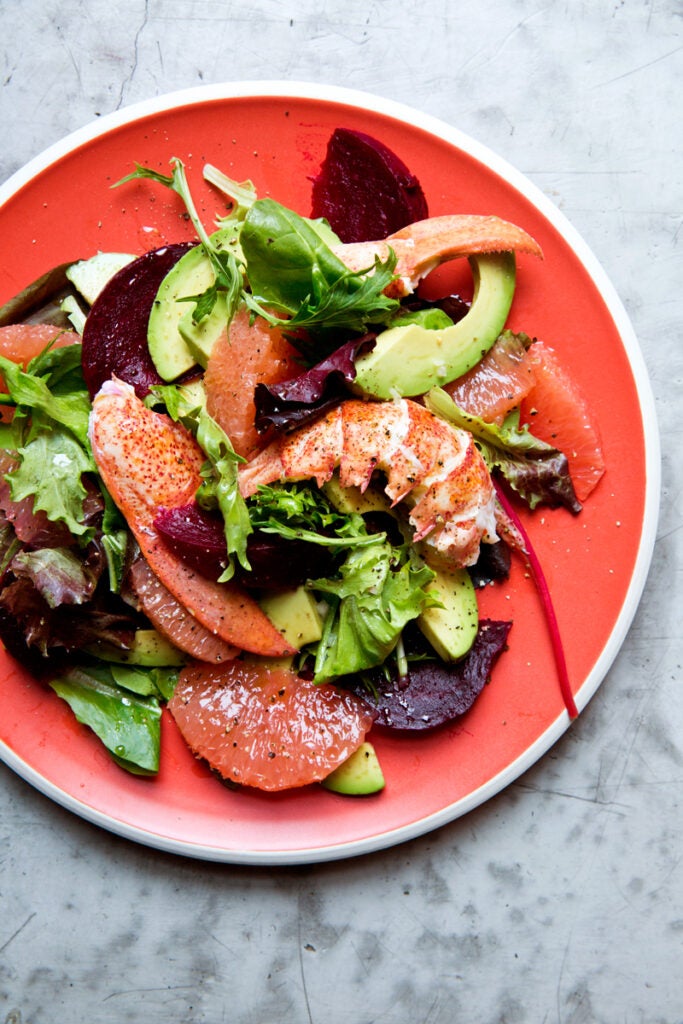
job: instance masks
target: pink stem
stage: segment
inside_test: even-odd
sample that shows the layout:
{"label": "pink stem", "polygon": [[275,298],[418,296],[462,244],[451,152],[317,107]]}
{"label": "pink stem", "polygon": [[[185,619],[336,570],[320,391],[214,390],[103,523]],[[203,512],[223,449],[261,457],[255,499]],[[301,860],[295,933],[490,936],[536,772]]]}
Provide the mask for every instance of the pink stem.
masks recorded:
{"label": "pink stem", "polygon": [[542,567],[519,517],[498,483],[494,481],[499,501],[520,535],[524,543],[524,553],[528,561],[532,576],[541,599],[549,630],[563,701],[571,719],[577,718],[579,713],[575,703],[571,687],[559,628],[550,593]]}

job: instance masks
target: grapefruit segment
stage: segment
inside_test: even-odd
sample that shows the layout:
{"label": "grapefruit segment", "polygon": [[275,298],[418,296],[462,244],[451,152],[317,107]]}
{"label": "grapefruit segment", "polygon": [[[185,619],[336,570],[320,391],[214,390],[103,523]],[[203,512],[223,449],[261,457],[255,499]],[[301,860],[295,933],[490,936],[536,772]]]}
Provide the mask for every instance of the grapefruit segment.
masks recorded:
{"label": "grapefruit segment", "polygon": [[474,368],[444,387],[458,406],[466,412],[479,417],[490,423],[502,424],[507,414],[519,405],[535,384],[538,364],[530,356],[521,339],[511,332],[504,332],[490,350]]}
{"label": "grapefruit segment", "polygon": [[54,342],[54,347],[62,347],[80,341],[79,337],[75,332],[63,329],[54,325],[45,323],[36,324],[20,323],[0,327],[0,355],[5,357],[25,367],[27,363],[38,355],[50,342]]}
{"label": "grapefruit segment", "polygon": [[520,422],[528,425],[533,435],[566,454],[570,474],[577,498],[581,503],[588,497],[606,471],[598,427],[586,400],[577,385],[563,367],[554,351],[542,342],[536,342],[529,348],[529,356],[536,369],[534,386],[520,404]]}
{"label": "grapefruit segment", "polygon": [[131,584],[145,615],[156,629],[182,651],[199,660],[214,663],[224,662],[237,656],[241,652],[202,625],[168,590],[155,575],[146,561],[141,558],[135,561],[130,570]]}
{"label": "grapefruit segment", "polygon": [[[24,369],[29,362],[41,353],[46,346],[52,342],[54,347],[63,347],[81,340],[75,332],[62,329],[54,325],[45,323],[36,324],[21,323],[0,326],[0,355],[18,364]],[[5,384],[4,380],[0,374],[0,389],[5,390]]]}
{"label": "grapefruit segment", "polygon": [[269,791],[278,791],[307,785],[322,780],[359,748],[374,720],[374,713],[352,694],[338,689],[332,684],[317,685],[300,677],[289,669],[271,668],[264,662],[238,660],[220,666],[190,666],[182,670],[176,689],[168,707],[183,737],[195,755],[203,759],[224,778],[239,784]]}
{"label": "grapefruit segment", "polygon": [[274,384],[289,379],[302,371],[297,350],[288,342],[280,329],[269,326],[260,316],[250,323],[251,315],[246,307],[241,307],[234,316],[229,327],[215,342],[207,364],[204,380],[208,412],[219,424],[230,439],[236,452],[246,458],[252,457],[263,445],[254,424],[255,415],[254,392],[257,383]]}

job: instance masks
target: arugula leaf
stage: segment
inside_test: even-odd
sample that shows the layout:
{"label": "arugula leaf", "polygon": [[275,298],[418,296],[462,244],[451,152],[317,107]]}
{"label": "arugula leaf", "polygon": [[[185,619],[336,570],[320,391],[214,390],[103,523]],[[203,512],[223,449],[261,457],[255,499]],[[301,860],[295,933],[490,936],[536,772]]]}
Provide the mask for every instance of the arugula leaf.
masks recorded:
{"label": "arugula leaf", "polygon": [[142,774],[157,773],[159,765],[161,709],[157,697],[141,696],[116,684],[109,665],[102,664],[86,668],[74,668],[49,682],[52,689],[69,704],[78,721],[90,727],[121,766],[132,772]]}
{"label": "arugula leaf", "polygon": [[556,449],[533,436],[526,426],[519,428],[517,415],[513,415],[500,427],[463,411],[444,390],[435,387],[425,397],[425,403],[431,411],[472,434],[490,470],[497,469],[532,510],[541,503],[553,507],[564,506],[575,514],[582,510],[572,484],[566,456]]}
{"label": "arugula leaf", "polygon": [[182,386],[164,385],[153,388],[147,404],[162,402],[171,418],[182,423],[192,432],[208,459],[201,471],[203,481],[195,496],[198,504],[207,509],[218,509],[223,516],[228,558],[228,565],[218,581],[227,582],[235,575],[234,555],[240,564],[246,570],[250,568],[247,553],[247,538],[253,531],[246,504],[240,493],[238,483],[238,466],[246,460],[235,452],[228,436],[202,405],[198,405],[192,394]]}
{"label": "arugula leaf", "polygon": [[[384,263],[375,258],[373,267],[360,272],[351,271],[333,252],[313,222],[301,217],[270,198],[255,201],[247,214],[240,236],[251,293],[244,298],[252,309],[274,325],[286,324],[289,329],[326,330],[345,329],[361,333],[370,325],[388,322],[399,307],[398,301],[387,297],[383,292],[394,276],[396,257],[392,251]],[[272,313],[271,308],[284,315],[280,317]]]}
{"label": "arugula leaf", "polygon": [[[271,324],[324,333],[341,329],[362,333],[369,324],[387,324],[399,308],[399,301],[386,297],[384,290],[394,277],[396,258],[392,251],[384,262],[376,258],[372,267],[360,272],[350,271],[329,247],[338,239],[325,221],[304,218],[271,199],[256,199],[251,183],[238,184],[208,164],[204,177],[238,202],[229,217],[218,219],[222,225],[234,224],[234,246],[217,246],[208,234],[199,217],[190,190],[182,161],[174,157],[170,176],[136,163],[135,170],[118,181],[114,187],[136,179],[150,179],[168,188],[181,197],[200,241],[212,264],[215,274],[215,282],[201,295],[186,296],[183,300],[196,302],[192,317],[197,323],[210,313],[220,292],[225,292],[229,321],[241,300]],[[245,290],[241,267],[243,259],[247,265],[249,291]]]}
{"label": "arugula leaf", "polygon": [[[202,246],[211,262],[215,275],[215,282],[201,295],[183,297],[183,301],[195,301],[196,306],[192,316],[196,324],[213,310],[218,292],[224,292],[226,297],[227,319],[231,320],[242,294],[242,276],[238,261],[232,249],[215,245],[207,232],[198,214],[188,183],[183,162],[177,158],[172,158],[171,163],[173,173],[169,176],[136,163],[135,170],[118,181],[111,187],[117,187],[134,179],[150,179],[174,191],[182,200]],[[239,230],[236,226],[236,238]]]}
{"label": "arugula leaf", "polygon": [[339,578],[311,580],[308,585],[312,590],[326,594],[332,599],[315,659],[314,679],[318,682],[356,673],[381,664],[397,645],[405,625],[420,614],[424,608],[438,603],[436,595],[427,589],[435,574],[430,568],[415,559],[408,548],[393,548],[382,535],[375,535],[373,545],[352,549],[341,567]]}

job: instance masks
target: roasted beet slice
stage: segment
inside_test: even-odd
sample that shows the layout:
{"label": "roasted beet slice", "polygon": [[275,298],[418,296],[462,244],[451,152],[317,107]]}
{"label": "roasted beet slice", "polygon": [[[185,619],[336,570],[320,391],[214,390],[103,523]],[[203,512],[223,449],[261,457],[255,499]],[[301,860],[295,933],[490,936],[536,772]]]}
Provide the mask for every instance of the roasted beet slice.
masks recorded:
{"label": "roasted beet slice", "polygon": [[194,502],[183,506],[160,510],[154,521],[154,525],[168,547],[181,559],[202,575],[215,580],[220,576],[227,564],[227,552],[223,521],[221,517],[203,509]]}
{"label": "roasted beet slice", "polygon": [[490,583],[509,578],[511,559],[511,549],[505,542],[500,540],[493,544],[481,544],[479,557],[476,563],[470,567],[469,572],[475,587],[480,588]]}
{"label": "roasted beet slice", "polygon": [[339,127],[332,135],[319,174],[313,181],[312,202],[312,216],[325,218],[344,243],[382,239],[410,223],[428,217],[427,203],[419,182],[400,158],[381,142],[362,132]]}
{"label": "roasted beet slice", "polygon": [[304,583],[309,579],[326,575],[332,566],[333,556],[328,549],[317,544],[301,540],[288,540],[276,535],[256,531],[248,538],[247,555],[252,570],[239,576],[244,587],[273,591],[291,589]]}
{"label": "roasted beet slice", "polygon": [[[255,531],[247,540],[247,556],[252,570],[248,573],[238,570],[242,584],[250,589],[277,590],[292,588],[325,571],[330,561],[327,551],[309,542],[284,539],[278,536]],[[177,556],[203,576],[214,580],[219,578],[227,564],[226,544],[222,518],[218,515],[205,510],[195,502],[181,507],[161,510],[153,522],[166,544]]]}
{"label": "roasted beet slice", "polygon": [[150,312],[160,285],[166,275],[185,252],[195,244],[189,242],[170,245],[148,252],[124,267],[107,284],[93,305],[87,317],[83,337],[82,359],[84,377],[91,396],[96,394],[103,383],[114,375],[134,387],[138,397],[144,398],[151,386],[163,383],[150,357],[147,344],[147,329]]}
{"label": "roasted beet slice", "polygon": [[386,680],[380,672],[376,673],[373,681],[375,693],[371,693],[360,681],[352,686],[353,691],[378,712],[376,725],[396,730],[424,731],[443,725],[463,715],[472,705],[489,679],[494,664],[505,648],[511,623],[482,619],[476,640],[468,655],[460,661],[450,665],[435,660],[411,662],[408,680]]}

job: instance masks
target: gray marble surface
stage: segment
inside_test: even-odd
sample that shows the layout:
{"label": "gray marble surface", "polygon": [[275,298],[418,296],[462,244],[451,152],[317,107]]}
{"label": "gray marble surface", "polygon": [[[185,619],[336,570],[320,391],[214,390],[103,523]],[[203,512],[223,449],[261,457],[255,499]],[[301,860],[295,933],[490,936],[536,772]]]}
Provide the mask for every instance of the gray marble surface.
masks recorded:
{"label": "gray marble surface", "polygon": [[451,1024],[456,1021],[490,1024],[672,1024],[683,1021],[683,698],[681,692],[681,461],[680,456],[683,190],[680,103],[683,80],[683,9],[680,0],[337,0],[288,4],[280,0],[0,0],[0,180],[66,133],[124,105],[178,88],[224,80],[295,79],[351,86],[410,104],[475,136],[529,176],[567,215],[603,264],[632,317],[652,381],[664,449],[662,507],[652,571],[629,635],[602,687],[577,723],[541,761],[490,802],[450,825],[399,847],[353,860],[310,867],[258,868],[219,866],[152,851],[106,833],[66,812],[0,764],[0,1022],[15,1024],[170,1022]]}

